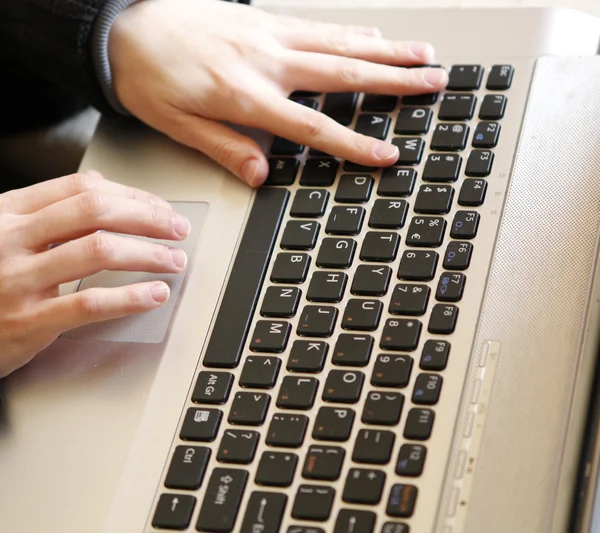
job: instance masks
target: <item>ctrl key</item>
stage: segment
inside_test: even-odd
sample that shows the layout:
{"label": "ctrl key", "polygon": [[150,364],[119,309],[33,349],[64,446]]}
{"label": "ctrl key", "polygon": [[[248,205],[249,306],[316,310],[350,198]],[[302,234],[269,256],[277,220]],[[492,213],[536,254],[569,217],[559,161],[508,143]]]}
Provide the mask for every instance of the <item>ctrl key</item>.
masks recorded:
{"label": "ctrl key", "polygon": [[215,468],[210,479],[197,524],[197,531],[216,533],[228,533],[233,530],[240,506],[242,497],[248,480],[248,472],[241,470],[233,469]]}
{"label": "ctrl key", "polygon": [[195,497],[187,495],[169,494],[161,494],[153,520],[152,525],[156,528],[176,530],[184,530],[188,527],[196,501]]}
{"label": "ctrl key", "polygon": [[394,484],[391,490],[386,511],[388,516],[406,518],[410,517],[414,512],[418,489],[414,485],[400,484]]}

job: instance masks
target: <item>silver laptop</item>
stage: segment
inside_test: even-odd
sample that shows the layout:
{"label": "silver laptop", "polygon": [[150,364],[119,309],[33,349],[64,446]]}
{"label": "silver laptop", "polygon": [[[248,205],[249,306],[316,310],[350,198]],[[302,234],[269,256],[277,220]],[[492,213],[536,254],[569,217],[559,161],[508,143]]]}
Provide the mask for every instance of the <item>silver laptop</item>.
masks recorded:
{"label": "silver laptop", "polygon": [[[4,533],[158,533],[163,531],[261,533],[547,533],[600,531],[595,505],[599,464],[598,416],[595,381],[600,313],[596,266],[600,208],[600,97],[599,20],[567,10],[492,10],[306,9],[287,7],[280,12],[314,19],[379,26],[387,38],[429,40],[437,47],[439,63],[451,72],[447,92],[403,99],[356,94],[297,94],[292,97],[318,108],[349,127],[397,142],[401,155],[397,166],[386,170],[360,167],[258,132],[254,134],[272,157],[269,184],[255,192],[202,156],[138,126],[101,122],[83,163],[113,179],[158,193],[191,219],[194,231],[183,244],[191,259],[185,274],[165,278],[172,286],[172,303],[149,314],[67,332],[34,362],[5,380],[0,442],[0,530]],[[147,274],[101,273],[63,290],[122,284],[149,278]]]}

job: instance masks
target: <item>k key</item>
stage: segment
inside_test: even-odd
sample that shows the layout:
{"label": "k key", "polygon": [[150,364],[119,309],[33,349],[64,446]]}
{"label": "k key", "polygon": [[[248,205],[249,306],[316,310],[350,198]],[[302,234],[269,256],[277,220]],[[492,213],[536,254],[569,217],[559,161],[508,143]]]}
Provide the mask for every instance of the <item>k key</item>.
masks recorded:
{"label": "k key", "polygon": [[332,360],[333,364],[340,366],[356,366],[363,367],[368,364],[374,343],[373,337],[369,335],[356,335],[343,333],[339,335],[334,348]]}
{"label": "k key", "polygon": [[294,372],[319,373],[323,369],[328,351],[329,345],[322,341],[314,341],[296,340],[293,344],[289,357],[288,356],[287,370]]}

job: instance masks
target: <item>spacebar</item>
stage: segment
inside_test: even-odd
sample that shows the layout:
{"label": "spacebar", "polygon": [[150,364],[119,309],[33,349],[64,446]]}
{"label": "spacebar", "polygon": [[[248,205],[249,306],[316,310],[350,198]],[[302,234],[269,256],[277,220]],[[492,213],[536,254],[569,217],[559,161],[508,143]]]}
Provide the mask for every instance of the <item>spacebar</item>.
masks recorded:
{"label": "spacebar", "polygon": [[289,195],[288,190],[276,188],[264,188],[258,190],[244,232],[230,276],[219,310],[203,362],[205,367],[235,368],[239,363],[253,313],[258,299]]}

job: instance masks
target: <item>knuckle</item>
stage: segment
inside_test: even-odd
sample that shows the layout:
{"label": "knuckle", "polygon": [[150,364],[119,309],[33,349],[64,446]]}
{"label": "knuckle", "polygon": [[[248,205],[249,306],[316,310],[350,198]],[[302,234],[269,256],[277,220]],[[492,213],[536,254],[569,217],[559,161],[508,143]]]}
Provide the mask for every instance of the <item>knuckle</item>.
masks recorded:
{"label": "knuckle", "polygon": [[309,113],[303,115],[299,117],[297,126],[299,131],[306,136],[310,138],[317,138],[321,137],[324,127],[323,121],[320,116],[316,114]]}
{"label": "knuckle", "polygon": [[106,213],[106,204],[104,195],[94,190],[90,190],[79,195],[80,207],[84,215],[85,215],[93,219],[99,219]]}
{"label": "knuckle", "polygon": [[135,312],[143,306],[144,296],[140,290],[134,287],[128,287],[124,290],[123,297],[123,304],[126,312]]}
{"label": "knuckle", "polygon": [[328,46],[330,48],[335,52],[340,55],[348,55],[351,51],[351,45],[349,37],[347,35],[339,33],[333,33],[333,32],[326,37]]}
{"label": "knuckle", "polygon": [[87,242],[88,256],[95,261],[106,263],[111,261],[114,257],[116,250],[113,240],[109,234],[97,232],[87,238]]}
{"label": "knuckle", "polygon": [[79,172],[66,177],[68,190],[73,195],[81,194],[91,190],[94,188],[94,184],[103,179],[101,175],[95,171],[88,171],[84,172]]}
{"label": "knuckle", "polygon": [[74,311],[85,321],[93,321],[97,316],[101,315],[103,307],[99,291],[95,289],[90,289],[79,293],[79,297],[75,300]]}
{"label": "knuckle", "polygon": [[360,74],[358,66],[355,61],[343,58],[339,60],[338,69],[338,76],[341,81],[346,84],[351,85],[356,84],[360,82]]}

